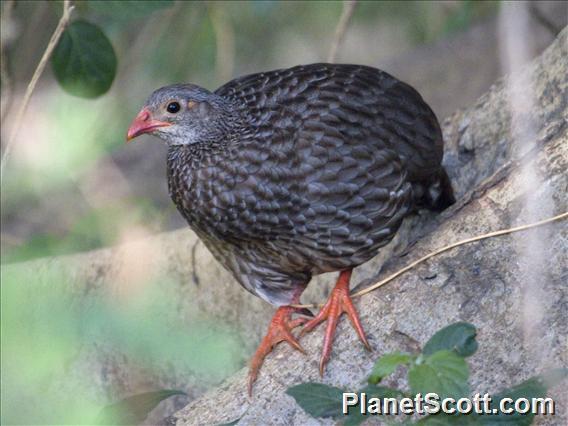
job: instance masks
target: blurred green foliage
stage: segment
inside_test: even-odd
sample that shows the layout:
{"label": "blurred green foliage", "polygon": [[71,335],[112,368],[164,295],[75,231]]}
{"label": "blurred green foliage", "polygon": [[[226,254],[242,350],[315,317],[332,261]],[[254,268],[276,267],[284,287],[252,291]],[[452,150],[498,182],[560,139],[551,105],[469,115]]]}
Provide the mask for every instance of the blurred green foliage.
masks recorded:
{"label": "blurred green foliage", "polygon": [[118,0],[94,1],[91,0],[87,2],[86,7],[88,11],[93,11],[114,20],[129,20],[146,16],[148,14],[161,9],[173,6],[173,0],[150,0],[140,1]]}
{"label": "blurred green foliage", "polygon": [[[89,295],[80,294],[84,289],[66,287],[61,270],[56,266],[47,266],[40,276],[24,266],[2,267],[1,341],[2,371],[2,424],[79,424],[92,423],[103,407],[114,399],[114,394],[102,394],[101,379],[113,373],[113,366],[123,368],[122,375],[127,373],[128,367],[148,375],[161,371],[192,373],[205,383],[216,383],[242,366],[241,346],[232,330],[188,313],[188,321],[182,323],[177,312],[177,295],[173,295],[173,286],[164,281],[146,283],[142,291],[132,293],[126,298],[119,298],[110,290],[98,288],[95,283]],[[120,382],[120,377],[106,379],[112,382]]]}
{"label": "blurred green foliage", "polygon": [[134,425],[142,423],[147,417],[150,412],[162,401],[173,396],[180,395],[186,395],[184,392],[175,390],[160,390],[137,394],[123,399],[118,402],[104,406],[96,420],[96,424],[107,425]]}
{"label": "blurred green foliage", "polygon": [[92,210],[77,220],[65,235],[54,234],[42,234],[34,235],[24,244],[17,246],[3,254],[3,262],[8,263],[16,262],[45,256],[46,253],[55,253],[59,255],[71,254],[80,251],[86,251],[114,245],[120,242],[121,230],[133,226],[147,226],[151,223],[155,224],[156,231],[162,217],[154,205],[148,199],[131,199],[126,201],[137,207],[125,217],[124,206],[116,205],[111,205]]}

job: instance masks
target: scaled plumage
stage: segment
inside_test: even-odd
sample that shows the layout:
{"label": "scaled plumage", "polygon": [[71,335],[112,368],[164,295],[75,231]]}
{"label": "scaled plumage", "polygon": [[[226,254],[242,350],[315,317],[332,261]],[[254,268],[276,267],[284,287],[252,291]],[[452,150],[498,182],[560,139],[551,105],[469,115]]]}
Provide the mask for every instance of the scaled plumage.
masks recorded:
{"label": "scaled plumage", "polygon": [[[442,166],[443,140],[435,115],[413,88],[378,70],[363,66],[317,64],[251,75],[234,80],[216,90],[214,94],[226,99],[229,123],[219,139],[169,147],[168,172],[170,194],[181,213],[215,256],[247,290],[276,305],[289,304],[295,287],[307,285],[312,275],[354,267],[372,258],[380,248],[391,240],[403,218],[419,204],[447,204],[452,198],[446,177]],[[173,95],[183,95],[185,86],[174,86],[159,91],[174,91]],[[194,89],[190,85],[186,90],[189,97]]]}
{"label": "scaled plumage", "polygon": [[[168,181],[170,194],[179,211],[213,254],[248,291],[277,306],[292,304],[314,275],[332,271],[347,271],[369,260],[394,236],[404,217],[420,207],[441,210],[454,201],[450,182],[442,166],[443,140],[438,122],[433,112],[413,88],[382,71],[366,66],[330,64],[314,64],[250,75],[233,80],[211,93],[195,85],[173,85],[156,90],[144,108],[164,125],[151,131],[168,142]],[[172,101],[183,105],[179,114],[169,114],[166,108]]]}

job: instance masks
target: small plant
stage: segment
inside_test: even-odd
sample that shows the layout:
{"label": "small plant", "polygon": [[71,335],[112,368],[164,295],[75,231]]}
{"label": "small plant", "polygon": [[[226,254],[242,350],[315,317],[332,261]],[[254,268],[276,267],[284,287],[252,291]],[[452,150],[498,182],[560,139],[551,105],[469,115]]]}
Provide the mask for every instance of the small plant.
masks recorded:
{"label": "small plant", "polygon": [[[431,393],[437,394],[441,400],[445,398],[453,398],[457,400],[471,396],[471,392],[468,382],[470,372],[465,358],[474,354],[478,347],[475,328],[471,323],[459,322],[442,329],[432,336],[419,354],[413,354],[397,352],[384,355],[377,360],[369,376],[367,385],[354,393],[358,395],[365,393],[367,402],[372,398],[409,398],[414,399],[417,394],[425,395]],[[348,415],[343,413],[343,395],[346,391],[339,388],[318,383],[306,383],[290,387],[287,391],[306,412],[314,417],[331,417],[342,422],[346,425],[357,425],[377,416],[361,414],[360,407],[349,407]],[[419,420],[405,419],[402,424],[435,425],[439,426],[452,425],[495,425],[522,426],[531,424],[535,415],[530,412],[526,414],[495,412],[495,414],[447,414],[441,412],[422,416]],[[491,409],[498,407],[502,398],[521,399],[544,398],[548,388],[555,385],[565,378],[568,373],[568,369],[556,369],[545,374],[531,378],[514,387],[502,391],[492,396]],[[400,365],[408,369],[409,391],[386,387],[378,384],[386,377],[392,374]],[[393,420],[397,418],[379,414],[384,422],[401,424]]]}

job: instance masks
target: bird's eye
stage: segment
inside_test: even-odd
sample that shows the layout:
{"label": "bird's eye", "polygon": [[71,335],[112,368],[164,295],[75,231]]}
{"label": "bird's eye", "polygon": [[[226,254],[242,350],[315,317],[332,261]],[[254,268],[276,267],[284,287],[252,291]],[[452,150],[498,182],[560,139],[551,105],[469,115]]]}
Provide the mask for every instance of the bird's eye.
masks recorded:
{"label": "bird's eye", "polygon": [[180,111],[180,104],[177,102],[170,102],[167,106],[167,111],[170,113],[174,114]]}

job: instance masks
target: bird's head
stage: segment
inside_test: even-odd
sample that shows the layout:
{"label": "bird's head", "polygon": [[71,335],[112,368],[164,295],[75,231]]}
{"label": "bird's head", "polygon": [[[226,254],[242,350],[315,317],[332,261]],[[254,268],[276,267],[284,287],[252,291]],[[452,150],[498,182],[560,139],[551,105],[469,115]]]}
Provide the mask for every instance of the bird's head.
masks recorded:
{"label": "bird's head", "polygon": [[231,118],[230,106],[225,99],[198,86],[190,84],[177,84],[160,88],[152,93],[130,126],[127,133],[127,142],[142,134],[150,134],[158,137],[163,140],[169,145],[189,145],[197,142],[214,140],[222,137]]}

